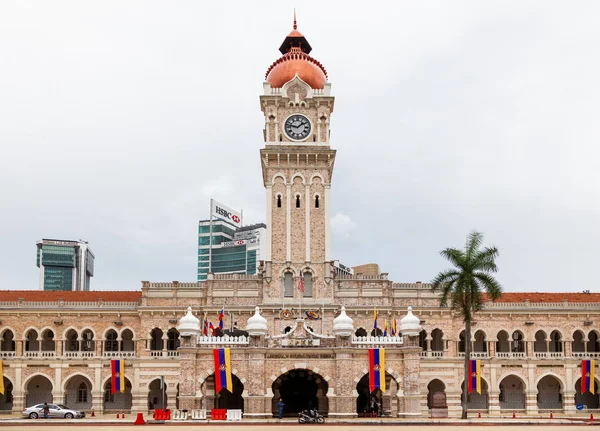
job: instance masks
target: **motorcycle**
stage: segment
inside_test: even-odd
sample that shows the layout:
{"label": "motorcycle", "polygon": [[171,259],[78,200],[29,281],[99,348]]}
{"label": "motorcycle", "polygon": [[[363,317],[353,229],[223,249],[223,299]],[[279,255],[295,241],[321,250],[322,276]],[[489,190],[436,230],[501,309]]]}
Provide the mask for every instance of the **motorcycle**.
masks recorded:
{"label": "motorcycle", "polygon": [[305,410],[299,413],[298,423],[316,423],[323,424],[325,421],[324,417],[321,415],[315,410]]}

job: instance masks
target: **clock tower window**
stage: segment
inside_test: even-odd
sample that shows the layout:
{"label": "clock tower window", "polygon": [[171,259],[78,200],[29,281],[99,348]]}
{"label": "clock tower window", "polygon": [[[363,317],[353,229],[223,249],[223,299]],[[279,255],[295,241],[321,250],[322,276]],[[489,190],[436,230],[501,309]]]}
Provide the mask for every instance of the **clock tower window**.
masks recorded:
{"label": "clock tower window", "polygon": [[300,208],[300,195],[296,195],[296,208]]}
{"label": "clock tower window", "polygon": [[315,197],[315,208],[319,208],[319,197],[317,194]]}
{"label": "clock tower window", "polygon": [[277,197],[277,208],[281,208],[282,204],[281,199],[281,194],[278,194]]}
{"label": "clock tower window", "polygon": [[293,274],[290,272],[285,272],[284,275],[284,296],[287,297],[293,297]]}

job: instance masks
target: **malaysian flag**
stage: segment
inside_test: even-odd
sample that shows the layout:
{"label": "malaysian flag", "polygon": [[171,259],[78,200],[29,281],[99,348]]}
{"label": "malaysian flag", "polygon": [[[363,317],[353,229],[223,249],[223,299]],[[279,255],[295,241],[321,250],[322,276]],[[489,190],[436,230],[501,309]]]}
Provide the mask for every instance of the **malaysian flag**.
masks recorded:
{"label": "malaysian flag", "polygon": [[301,271],[299,277],[298,289],[302,292],[304,293],[305,291],[305,287],[303,277],[303,275]]}

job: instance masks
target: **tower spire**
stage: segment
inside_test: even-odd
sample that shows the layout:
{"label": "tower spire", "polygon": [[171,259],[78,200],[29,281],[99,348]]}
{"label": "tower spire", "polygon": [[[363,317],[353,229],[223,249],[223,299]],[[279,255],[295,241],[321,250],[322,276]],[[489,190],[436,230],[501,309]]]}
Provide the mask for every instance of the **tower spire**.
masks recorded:
{"label": "tower spire", "polygon": [[296,12],[294,7],[294,12],[293,29],[296,30],[297,30],[297,27]]}

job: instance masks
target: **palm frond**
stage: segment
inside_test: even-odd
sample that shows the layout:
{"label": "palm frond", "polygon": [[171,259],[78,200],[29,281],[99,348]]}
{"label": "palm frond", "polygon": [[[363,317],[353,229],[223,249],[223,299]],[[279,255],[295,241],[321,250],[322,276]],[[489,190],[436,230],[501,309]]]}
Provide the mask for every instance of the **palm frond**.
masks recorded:
{"label": "palm frond", "polygon": [[464,253],[460,250],[453,248],[446,248],[440,252],[440,255],[448,260],[453,265],[458,268],[463,268],[465,259]]}
{"label": "palm frond", "polygon": [[467,260],[471,260],[471,259],[478,251],[483,241],[483,235],[473,229],[468,236],[467,240],[466,249],[466,253],[465,253]]}
{"label": "palm frond", "polygon": [[485,290],[488,296],[493,300],[498,299],[502,294],[503,289],[499,282],[492,276],[488,274],[480,272],[474,273],[474,276],[481,284]]}

